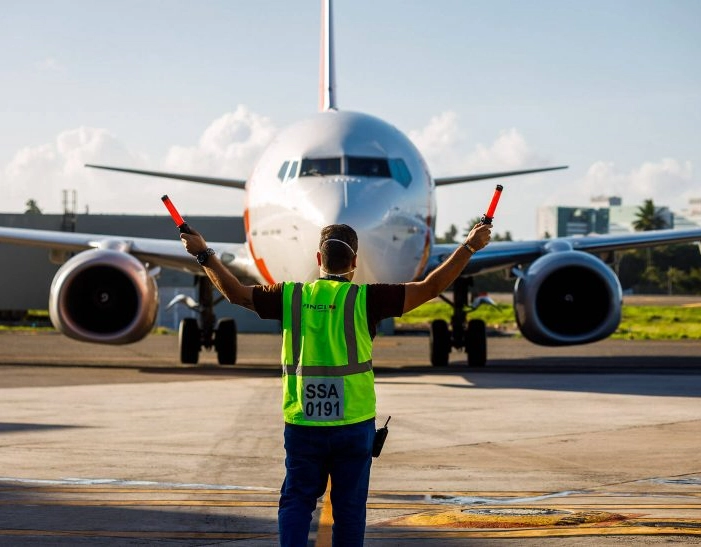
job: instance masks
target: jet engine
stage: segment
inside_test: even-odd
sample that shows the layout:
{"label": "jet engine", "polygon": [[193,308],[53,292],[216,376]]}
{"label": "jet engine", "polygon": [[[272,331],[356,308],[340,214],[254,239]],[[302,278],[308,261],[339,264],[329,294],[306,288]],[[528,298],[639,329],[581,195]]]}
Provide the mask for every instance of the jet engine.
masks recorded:
{"label": "jet engine", "polygon": [[622,292],[620,283],[613,271],[599,259],[587,253],[570,250],[554,251],[539,258],[517,279],[514,295],[514,306],[517,323],[522,334],[533,343],[550,346],[583,344],[606,338],[616,330],[621,320]]}
{"label": "jet engine", "polygon": [[154,278],[140,261],[128,253],[109,249],[97,249],[82,252],[68,260],[56,273],[51,286],[49,300],[50,317],[54,326],[69,337],[82,341],[112,344],[126,344],[141,340],[151,331],[156,319],[158,307],[157,285]]}

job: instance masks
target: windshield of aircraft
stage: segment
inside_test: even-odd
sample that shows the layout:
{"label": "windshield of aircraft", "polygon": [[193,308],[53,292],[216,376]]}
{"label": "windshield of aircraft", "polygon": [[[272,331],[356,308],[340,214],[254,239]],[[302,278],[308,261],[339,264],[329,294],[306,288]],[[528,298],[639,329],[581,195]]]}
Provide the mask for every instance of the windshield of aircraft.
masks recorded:
{"label": "windshield of aircraft", "polygon": [[341,160],[340,156],[335,158],[328,158],[302,159],[300,171],[300,176],[316,176],[337,175],[341,174]]}
{"label": "windshield of aircraft", "polygon": [[405,162],[400,158],[392,159],[372,157],[361,157],[346,156],[331,158],[302,158],[299,174],[300,177],[311,176],[318,176],[341,175],[371,177],[392,178],[404,186],[408,186],[411,181],[411,176]]}

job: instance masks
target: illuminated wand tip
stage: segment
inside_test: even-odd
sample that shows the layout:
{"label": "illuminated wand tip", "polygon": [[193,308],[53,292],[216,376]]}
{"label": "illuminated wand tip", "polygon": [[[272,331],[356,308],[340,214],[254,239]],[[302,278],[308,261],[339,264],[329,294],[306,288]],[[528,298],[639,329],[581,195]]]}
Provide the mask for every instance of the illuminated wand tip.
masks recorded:
{"label": "illuminated wand tip", "polygon": [[481,221],[484,224],[491,224],[493,219],[500,196],[504,186],[497,184],[496,188],[489,206],[487,212],[482,216]]}

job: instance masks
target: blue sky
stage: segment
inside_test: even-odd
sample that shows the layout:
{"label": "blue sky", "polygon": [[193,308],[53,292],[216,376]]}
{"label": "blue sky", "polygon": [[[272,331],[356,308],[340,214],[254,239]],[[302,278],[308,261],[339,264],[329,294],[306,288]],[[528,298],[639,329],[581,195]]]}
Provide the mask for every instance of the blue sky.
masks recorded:
{"label": "blue sky", "polygon": [[[701,2],[690,0],[529,1],[408,0],[337,0],[334,8],[339,108],[366,112],[381,117],[409,135],[424,154],[434,176],[567,164],[567,171],[504,180],[505,190],[495,224],[497,231],[509,229],[518,240],[535,236],[536,208],[544,204],[588,205],[591,194],[620,194],[627,205],[637,205],[647,198],[680,211],[691,197],[700,197],[701,135]],[[247,177],[264,145],[277,130],[315,111],[317,104],[320,2],[271,0],[136,1],[30,0],[4,4],[0,30],[0,212],[22,211],[27,198],[36,198],[45,212],[61,212],[62,189],[77,189],[79,212],[161,213],[160,194],[169,192],[185,214],[239,214],[243,205],[240,192],[95,172],[81,167],[85,161],[236,177]],[[438,232],[479,215],[491,196],[494,181],[439,189]]]}

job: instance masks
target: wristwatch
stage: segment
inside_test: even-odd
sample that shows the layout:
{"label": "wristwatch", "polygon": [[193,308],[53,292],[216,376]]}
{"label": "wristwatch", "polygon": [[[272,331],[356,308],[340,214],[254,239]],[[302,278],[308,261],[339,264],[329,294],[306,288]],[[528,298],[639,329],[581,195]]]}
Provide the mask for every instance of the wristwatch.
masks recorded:
{"label": "wristwatch", "polygon": [[206,248],[205,250],[197,254],[196,257],[197,262],[201,265],[205,265],[209,258],[211,256],[216,254],[214,250],[211,248]]}
{"label": "wristwatch", "polygon": [[471,254],[472,255],[474,255],[477,251],[475,248],[468,243],[466,242],[465,242],[461,244],[461,246],[468,250]]}

